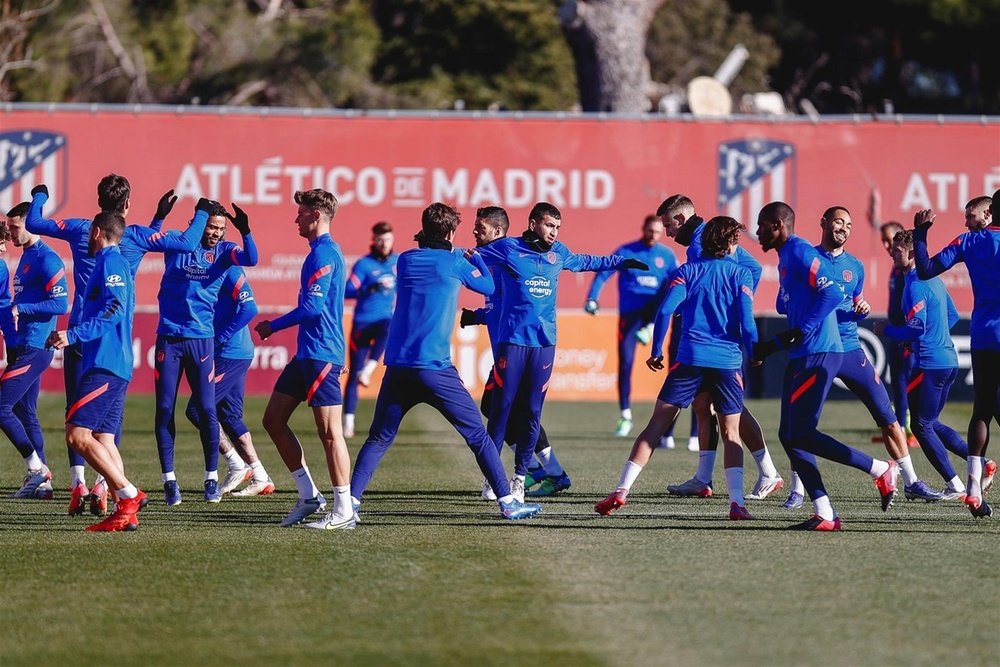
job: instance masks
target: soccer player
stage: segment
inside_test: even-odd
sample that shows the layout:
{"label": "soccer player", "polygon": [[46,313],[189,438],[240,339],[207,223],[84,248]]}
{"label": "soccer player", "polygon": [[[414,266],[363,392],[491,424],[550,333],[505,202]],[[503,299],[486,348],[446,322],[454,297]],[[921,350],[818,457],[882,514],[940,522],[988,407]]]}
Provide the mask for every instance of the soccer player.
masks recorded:
{"label": "soccer player", "polygon": [[967,460],[968,477],[965,502],[973,517],[991,516],[993,510],[983,498],[983,479],[991,419],[1000,420],[1000,319],[1000,291],[996,287],[997,277],[1000,273],[1000,189],[992,195],[990,207],[991,224],[982,230],[962,233],[935,256],[929,257],[927,242],[928,232],[936,217],[932,210],[920,210],[914,216],[914,251],[917,276],[924,281],[938,275],[960,262],[966,263],[972,287],[974,300],[970,326],[970,343],[974,384],[974,403],[968,431],[969,456]]}
{"label": "soccer player", "polygon": [[597,513],[607,515],[627,504],[627,493],[652,455],[654,445],[682,408],[687,407],[698,393],[708,391],[715,402],[725,448],[725,471],[731,501],[729,515],[730,520],[746,520],[754,518],[746,509],[743,493],[743,455],[739,424],[743,407],[743,354],[740,347],[749,352],[758,338],[753,317],[753,280],[749,270],[728,259],[737,249],[742,225],[733,218],[721,216],[708,221],[703,231],[702,258],[683,264],[671,279],[669,290],[656,318],[651,356],[647,364],[654,372],[664,369],[662,348],[670,316],[683,304],[683,327],[677,359],[667,376],[647,426],[637,438],[614,491],[594,506]]}
{"label": "soccer player", "polygon": [[[525,480],[526,496],[539,497],[553,495],[571,487],[571,479],[563,468],[550,444],[544,427],[540,424],[534,453],[539,465],[529,468]],[[462,308],[461,327],[472,325],[486,325],[490,338],[493,358],[498,359],[500,318],[503,312],[501,282],[497,273],[502,269],[496,265],[490,269],[495,285],[494,293],[486,296],[486,307],[473,311]],[[493,206],[478,208],[473,233],[478,249],[507,236],[509,228],[509,218],[504,208]],[[491,368],[480,404],[481,411],[488,419],[493,401],[498,394],[495,379],[495,369]],[[484,499],[494,501],[496,496],[488,480],[484,478],[481,494]]]}
{"label": "soccer player", "polygon": [[[908,387],[910,401],[913,411],[913,428],[922,450],[935,469],[945,480],[943,499],[964,501],[965,487],[948,460],[947,451],[953,452],[964,460],[968,459],[968,445],[954,430],[940,421],[939,416],[947,401],[949,391],[957,376],[958,368],[957,353],[949,332],[959,319],[957,311],[942,281],[937,276],[926,281],[920,280],[914,270],[913,231],[899,231],[894,238],[892,252],[895,267],[903,273],[906,281],[902,304],[907,314],[906,326],[885,327],[885,334],[897,340],[910,342],[914,349],[914,376]],[[991,485],[998,465],[988,459],[984,465],[982,485],[986,490]]]}
{"label": "soccer player", "polygon": [[[254,357],[254,348],[248,326],[258,312],[252,288],[242,267],[233,265],[226,272],[214,310],[214,374],[216,410],[221,430],[219,437],[219,452],[227,462],[228,471],[219,488],[220,494],[229,494],[246,481],[252,482],[246,487],[232,495],[244,497],[273,494],[275,487],[256,452],[250,431],[244,420],[244,400],[246,376]],[[196,428],[201,429],[201,417],[193,399],[188,402],[185,414]]]}
{"label": "soccer player", "polygon": [[338,209],[338,202],[334,195],[322,189],[295,192],[294,200],[298,207],[295,221],[299,235],[308,241],[310,250],[301,268],[301,285],[296,308],[274,320],[262,320],[254,329],[264,341],[275,332],[297,326],[297,351],[277,380],[263,417],[263,424],[295,482],[298,492],[297,503],[280,524],[285,527],[296,525],[326,506],[326,499],[319,491],[309,471],[302,446],[289,425],[290,418],[303,401],[311,407],[333,487],[333,510],[308,526],[322,529],[353,529],[356,524],[351,499],[349,454],[343,433],[340,375],[345,363],[345,344],[343,332],[343,310],[346,276],[345,262],[339,246],[330,236],[330,227]]}
{"label": "soccer player", "polygon": [[841,523],[828,496],[816,463],[815,455],[862,470],[871,476],[880,495],[883,512],[887,510],[895,495],[898,466],[895,461],[881,461],[844,444],[817,429],[825,399],[841,365],[843,353],[835,311],[843,299],[843,292],[834,280],[832,267],[809,242],[794,234],[795,214],[785,202],[773,202],[764,206],[758,214],[757,236],[764,252],[775,250],[779,256],[779,295],[784,302],[779,308],[786,313],[790,329],[771,340],[757,343],[754,352],[755,361],[760,361],[779,349],[789,349],[789,360],[785,370],[779,431],[779,437],[813,504],[814,514],[804,522],[790,526],[794,530],[832,531],[841,530]]}
{"label": "soccer player", "polygon": [[69,330],[53,331],[47,338],[46,347],[61,349],[78,344],[82,353],[77,396],[66,412],[66,439],[69,446],[86,460],[115,490],[115,511],[101,522],[87,527],[86,531],[111,532],[136,530],[139,524],[137,513],[146,504],[147,496],[127,479],[115,439],[121,429],[126,391],[133,373],[132,330],[132,310],[134,306],[134,283],[128,265],[118,246],[125,229],[125,219],[120,213],[100,212],[89,226],[90,255],[95,259],[84,294],[83,304],[75,324]]}
{"label": "soccer player", "polygon": [[43,434],[36,412],[41,374],[50,366],[54,351],[45,347],[46,340],[55,327],[57,316],[68,311],[68,291],[64,264],[57,254],[35,234],[29,233],[24,224],[31,203],[23,201],[7,213],[7,224],[13,245],[22,248],[22,255],[13,278],[13,299],[10,313],[14,324],[13,335],[7,339],[7,366],[0,378],[0,427],[24,459],[27,470],[22,485],[11,497],[23,499],[52,497],[51,473],[46,463]]}
{"label": "soccer player", "polygon": [[[917,477],[909,452],[904,431],[897,420],[890,399],[877,371],[869,360],[861,345],[857,322],[868,316],[871,307],[864,297],[865,266],[844,248],[851,234],[853,224],[850,212],[844,206],[832,206],[825,211],[820,221],[821,243],[814,248],[832,267],[834,280],[844,294],[835,312],[843,349],[843,356],[837,376],[851,392],[861,400],[881,430],[886,449],[899,466],[904,480],[904,493],[907,499],[920,499],[930,502],[941,500],[941,495]],[[791,493],[784,506],[789,509],[801,507],[804,501],[804,488],[800,479],[793,474]],[[778,304],[780,314],[786,303],[779,293]]]}
{"label": "soccer player", "polygon": [[[910,429],[907,396],[907,388],[912,368],[912,357],[908,344],[901,341],[890,341],[886,346],[890,379],[891,397],[897,421],[905,426],[908,446],[918,445]],[[905,314],[902,308],[902,298],[905,280],[904,275],[894,264],[888,277],[889,297],[887,311],[887,319],[890,326],[905,326]],[[882,244],[888,255],[892,256],[893,236],[904,228],[899,222],[890,221],[879,226]],[[880,434],[872,438],[872,442],[885,442],[884,436]]]}
{"label": "soccer player", "polygon": [[[71,218],[59,220],[43,218],[43,208],[48,199],[48,189],[43,183],[32,188],[32,201],[26,221],[27,231],[67,242],[73,259],[74,296],[69,321],[71,328],[79,321],[84,303],[85,289],[96,260],[89,252],[89,239],[91,220],[87,218]],[[171,189],[160,198],[155,215],[149,226],[127,225],[118,246],[129,267],[133,281],[143,257],[148,252],[163,252],[167,250],[190,251],[196,247],[204,229],[204,223],[193,225],[183,233],[159,231],[177,199]],[[84,476],[84,459],[72,449],[68,447],[70,464],[70,503],[68,512],[71,516],[81,514],[89,497],[91,513],[102,516],[106,511],[108,488],[99,476],[88,493]],[[101,179],[97,187],[98,205],[101,211],[117,213],[126,218],[131,206],[131,189],[128,180],[118,174],[110,174]],[[67,411],[76,397],[80,375],[81,346],[77,344],[62,349],[64,379]]]}
{"label": "soccer player", "polygon": [[[718,423],[712,412],[711,396],[703,391],[693,400],[692,409],[699,428],[699,458],[695,475],[687,481],[667,487],[668,493],[682,496],[711,497],[713,472],[718,444]],[[702,240],[706,222],[696,214],[693,202],[683,194],[675,194],[664,200],[657,209],[657,214],[663,222],[666,235],[687,248],[686,257],[687,262],[700,261],[703,255]],[[740,435],[754,459],[758,469],[758,478],[751,492],[746,498],[752,500],[761,500],[783,487],[784,482],[773,463],[759,423],[744,404],[740,422]],[[751,273],[752,287],[755,291],[762,274],[762,265],[746,250],[739,245],[734,253],[724,256],[729,261],[735,261]]]}
{"label": "soccer player", "polygon": [[580,271],[604,271],[621,267],[646,271],[649,267],[640,260],[614,255],[608,256],[578,255],[556,240],[562,223],[560,210],[548,202],[538,202],[530,211],[527,230],[518,238],[506,237],[479,249],[488,266],[499,266],[503,308],[498,336],[499,343],[493,378],[501,392],[493,400],[488,426],[491,439],[501,447],[507,437],[508,427],[516,445],[514,476],[511,481],[512,494],[520,501],[524,496],[524,484],[529,462],[537,444],[541,412],[555,357],[556,331],[556,297],[559,275],[562,270]]}
{"label": "soccer player", "polygon": [[356,301],[349,343],[350,354],[349,369],[344,394],[344,438],[355,437],[355,414],[358,401],[358,385],[367,387],[384,351],[396,292],[396,276],[395,272],[398,254],[393,252],[394,234],[390,223],[381,220],[372,227],[372,241],[369,254],[359,259],[352,268],[346,287],[345,297]]}
{"label": "soccer player", "polygon": [[[661,286],[673,273],[677,266],[676,256],[671,250],[659,242],[663,234],[663,223],[656,215],[648,215],[643,222],[641,238],[618,247],[611,254],[636,259],[651,267],[646,271],[600,272],[594,276],[584,307],[584,311],[595,316],[599,309],[598,299],[602,288],[612,275],[618,275],[619,310],[617,344],[618,364],[618,381],[617,385],[621,415],[616,426],[615,435],[619,437],[628,437],[632,430],[631,389],[631,378],[636,346],[640,336],[653,321]],[[650,342],[647,335],[643,344]]]}
{"label": "soccer player", "polygon": [[455,249],[452,244],[461,218],[454,208],[441,203],[434,203],[423,210],[417,248],[401,253],[397,264],[398,302],[391,321],[386,356],[387,370],[380,389],[369,435],[358,455],[351,481],[351,493],[359,503],[380,461],[394,441],[403,417],[414,406],[424,402],[438,410],[459,432],[475,455],[479,467],[496,493],[501,516],[509,520],[525,519],[541,511],[539,504],[524,504],[512,495],[497,448],[485,430],[474,402],[450,359],[450,342],[460,286],[485,295],[494,293],[494,280],[477,251]]}
{"label": "soccer player", "polygon": [[991,208],[992,198],[984,195],[973,198],[965,205],[965,226],[970,232],[983,230],[990,226],[993,220]]}
{"label": "soccer player", "polygon": [[[156,402],[155,431],[166,505],[173,506],[182,503],[182,494],[174,468],[175,408],[182,370],[192,391],[192,401],[199,412],[200,434],[205,463],[204,484],[204,501],[217,504],[221,498],[218,482],[219,426],[216,410],[214,375],[214,310],[226,273],[231,266],[255,266],[258,256],[245,211],[234,205],[235,215],[230,215],[218,202],[202,199],[197,204],[194,224],[207,219],[204,234],[198,247],[192,251],[167,251],[164,258],[165,268],[158,295],[159,312],[154,371]],[[243,247],[223,239],[228,219],[242,236]]]}

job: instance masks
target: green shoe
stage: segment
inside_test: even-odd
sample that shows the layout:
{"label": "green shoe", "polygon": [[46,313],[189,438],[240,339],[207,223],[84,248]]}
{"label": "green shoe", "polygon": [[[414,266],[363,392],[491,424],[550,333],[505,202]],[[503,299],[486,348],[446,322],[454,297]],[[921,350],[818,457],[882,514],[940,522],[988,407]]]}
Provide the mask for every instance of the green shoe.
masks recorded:
{"label": "green shoe", "polygon": [[618,421],[616,426],[615,435],[617,437],[629,437],[633,424],[631,420],[621,417]]}
{"label": "green shoe", "polygon": [[546,478],[535,488],[525,494],[530,497],[538,497],[554,495],[571,487],[571,480],[565,472],[558,476]]}
{"label": "green shoe", "polygon": [[539,467],[537,468],[529,469],[526,474],[525,479],[525,489],[529,489],[543,482],[548,477],[543,468]]}
{"label": "green shoe", "polygon": [[653,324],[649,324],[636,331],[635,336],[642,345],[647,345],[650,343],[653,333]]}

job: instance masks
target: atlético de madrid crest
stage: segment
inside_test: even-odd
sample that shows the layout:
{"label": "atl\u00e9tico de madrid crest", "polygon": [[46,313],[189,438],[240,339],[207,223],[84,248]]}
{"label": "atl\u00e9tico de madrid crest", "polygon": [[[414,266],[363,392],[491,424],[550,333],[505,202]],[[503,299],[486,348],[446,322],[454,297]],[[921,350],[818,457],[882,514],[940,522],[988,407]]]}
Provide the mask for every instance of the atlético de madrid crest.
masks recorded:
{"label": "atl\u00e9tico de madrid crest", "polygon": [[36,185],[45,183],[49,191],[49,202],[45,212],[51,213],[56,211],[64,204],[68,150],[66,138],[62,134],[39,130],[24,129],[0,132],[0,208],[5,212],[21,202],[31,200],[30,190]]}
{"label": "atl\u00e9tico de madrid crest", "polygon": [[735,140],[719,143],[718,204],[725,214],[745,224],[751,233],[755,233],[757,215],[764,205],[773,201],[783,201],[795,208],[795,148],[793,144],[776,140],[755,138]]}

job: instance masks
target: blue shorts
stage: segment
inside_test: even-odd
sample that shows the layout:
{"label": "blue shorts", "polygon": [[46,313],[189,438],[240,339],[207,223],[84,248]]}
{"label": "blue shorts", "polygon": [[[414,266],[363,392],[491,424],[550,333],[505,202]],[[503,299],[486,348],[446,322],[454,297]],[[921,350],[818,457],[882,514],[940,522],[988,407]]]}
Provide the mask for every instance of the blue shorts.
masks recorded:
{"label": "blue shorts", "polygon": [[339,406],[343,404],[340,381],[340,374],[343,367],[329,362],[293,357],[282,372],[275,384],[275,391],[305,402],[311,407]]}
{"label": "blue shorts", "polygon": [[687,408],[692,402],[698,392],[707,391],[711,394],[716,412],[721,415],[740,414],[743,410],[744,387],[741,369],[719,369],[686,365],[678,362],[670,370],[658,397],[662,402],[682,408]]}
{"label": "blue shorts", "polygon": [[83,373],[79,381],[77,393],[74,401],[67,410],[66,423],[89,429],[96,433],[117,434],[123,421],[125,396],[129,382],[121,377],[102,369],[93,368]]}
{"label": "blue shorts", "polygon": [[898,421],[889,395],[877,371],[861,348],[842,353],[842,362],[836,377],[842,381],[846,387],[862,401],[879,427],[885,427]]}

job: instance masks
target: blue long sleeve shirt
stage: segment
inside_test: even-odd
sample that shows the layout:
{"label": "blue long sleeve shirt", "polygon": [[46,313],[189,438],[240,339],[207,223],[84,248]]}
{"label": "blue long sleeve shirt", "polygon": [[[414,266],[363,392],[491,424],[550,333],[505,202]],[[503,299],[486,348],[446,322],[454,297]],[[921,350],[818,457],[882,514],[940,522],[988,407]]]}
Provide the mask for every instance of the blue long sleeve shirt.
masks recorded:
{"label": "blue long sleeve shirt", "polygon": [[688,365],[711,368],[728,369],[742,368],[743,356],[740,348],[741,342],[749,354],[758,337],[753,314],[752,276],[747,269],[725,258],[711,258],[685,264],[678,268],[671,280],[667,294],[656,317],[651,354],[660,357],[672,314],[682,305],[682,328],[676,360]]}
{"label": "blue long sleeve shirt", "polygon": [[914,366],[921,369],[949,369],[958,367],[957,352],[949,332],[959,320],[958,312],[943,282],[937,277],[925,281],[918,278],[916,271],[910,271],[905,274],[905,284],[901,306],[906,310],[904,326],[888,326],[885,331],[886,335],[899,340],[912,342],[911,348],[915,355]]}
{"label": "blue long sleeve shirt", "polygon": [[494,292],[494,281],[480,254],[475,251],[468,261],[461,249],[447,247],[439,241],[400,254],[397,266],[397,304],[390,323],[385,356],[385,365],[440,370],[451,367],[450,345],[458,299],[458,293],[461,285],[484,296]]}
{"label": "blue long sleeve shirt", "polygon": [[345,362],[345,342],[343,328],[343,312],[346,277],[346,264],[340,248],[327,233],[309,242],[310,250],[303,264],[300,276],[301,285],[296,308],[271,322],[272,330],[277,331],[298,325],[296,357],[327,362],[342,366]]}
{"label": "blue long sleeve shirt", "polygon": [[64,264],[55,252],[40,239],[24,249],[17,270],[13,278],[13,304],[18,310],[16,329],[14,345],[42,349],[50,333],[54,330],[57,316],[67,313],[69,306],[69,295]]}
{"label": "blue long sleeve shirt", "polygon": [[214,313],[215,343],[215,356],[232,359],[254,359],[254,347],[248,326],[258,312],[252,288],[242,267],[234,266],[227,269],[219,294]]}
{"label": "blue long sleeve shirt", "polygon": [[16,333],[11,309],[12,303],[9,270],[6,263],[0,258],[0,329],[4,338],[5,344],[11,345],[16,336]]}
{"label": "blue long sleeve shirt", "polygon": [[914,251],[917,275],[922,279],[926,280],[938,275],[960,262],[965,262],[970,278],[974,302],[970,324],[970,345],[972,350],[1000,350],[1000,291],[997,287],[997,278],[1000,274],[1000,228],[991,225],[982,230],[961,234],[935,256],[929,257],[927,246],[927,228],[916,228],[914,235]]}
{"label": "blue long sleeve shirt", "polygon": [[815,246],[818,253],[831,264],[834,280],[840,287],[843,293],[843,297],[836,309],[838,328],[844,352],[854,351],[861,348],[861,344],[858,334],[857,322],[867,316],[855,312],[854,307],[856,303],[863,299],[864,277],[864,267],[860,260],[845,251],[838,254],[834,254],[826,251],[820,246]]}
{"label": "blue long sleeve shirt", "polygon": [[556,296],[560,272],[565,269],[576,272],[591,271],[603,271],[619,268],[626,258],[617,255],[599,256],[572,253],[565,245],[557,241],[549,250],[541,250],[521,237],[505,237],[479,249],[487,266],[500,266],[505,269],[500,272],[503,294],[503,312],[500,316],[499,342],[531,347],[545,347],[556,345]]}
{"label": "blue long sleeve shirt", "polygon": [[83,305],[77,323],[68,330],[67,337],[71,344],[81,343],[82,355],[81,369],[85,372],[95,368],[106,370],[130,382],[133,373],[132,318],[131,308],[134,303],[134,284],[128,264],[122,255],[118,246],[114,245],[98,250],[94,257],[94,266],[84,293]]}
{"label": "blue long sleeve shirt", "polygon": [[232,266],[254,266],[257,262],[257,248],[250,234],[243,237],[244,248],[228,241],[222,241],[212,248],[205,248],[202,243],[192,252],[168,251],[164,253],[164,273],[158,294],[159,316],[158,334],[186,338],[214,338],[214,307],[227,270]]}
{"label": "blue long sleeve shirt", "polygon": [[889,295],[887,307],[887,319],[890,325],[897,326],[905,326],[905,312],[902,305],[903,294],[905,287],[905,282],[907,273],[893,266],[890,272],[888,282],[888,291]]}
{"label": "blue long sleeve shirt", "polygon": [[672,276],[678,265],[674,251],[658,243],[649,247],[641,239],[619,246],[612,254],[618,256],[637,259],[648,265],[649,269],[645,271],[632,270],[622,271],[603,271],[596,274],[588,292],[587,299],[597,301],[604,284],[614,275],[618,275],[619,312],[625,316],[649,308],[659,292],[662,285]]}
{"label": "blue long sleeve shirt", "polygon": [[345,298],[356,299],[353,321],[356,327],[391,319],[396,293],[396,267],[399,255],[393,252],[385,258],[381,258],[370,252],[354,264],[346,285]]}
{"label": "blue long sleeve shirt", "polygon": [[[756,291],[763,272],[761,264],[755,259],[751,253],[738,245],[734,254],[726,255],[726,259],[733,261],[747,269],[751,273],[753,290]],[[703,259],[702,250],[702,237],[707,224],[703,222],[692,231],[686,252],[686,258],[687,262],[699,261]]]}
{"label": "blue long sleeve shirt", "polygon": [[778,311],[786,314],[790,328],[799,328],[803,334],[803,340],[788,351],[791,358],[800,358],[813,354],[843,351],[835,311],[843,299],[843,292],[834,279],[832,267],[808,241],[794,235],[789,237],[779,251],[779,297]]}

